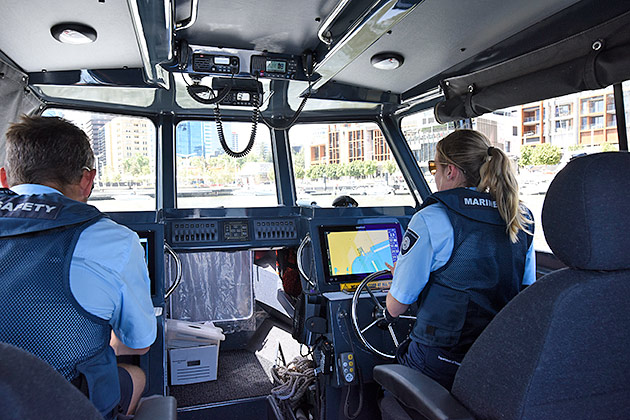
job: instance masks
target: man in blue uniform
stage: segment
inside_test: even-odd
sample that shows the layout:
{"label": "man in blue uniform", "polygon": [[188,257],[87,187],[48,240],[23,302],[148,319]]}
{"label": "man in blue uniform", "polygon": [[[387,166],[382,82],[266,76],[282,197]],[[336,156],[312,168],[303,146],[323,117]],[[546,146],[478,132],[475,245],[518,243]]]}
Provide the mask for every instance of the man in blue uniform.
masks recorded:
{"label": "man in blue uniform", "polygon": [[150,295],[150,284],[143,250],[135,233],[109,219],[92,206],[85,204],[92,191],[95,176],[94,155],[84,132],[67,121],[54,117],[23,117],[22,121],[11,126],[7,133],[7,164],[0,171],[0,241],[0,340],[24,348],[46,361],[84,392],[106,418],[114,418],[119,411],[132,414],[144,388],[146,376],[138,366],[116,364],[116,355],[145,354],[156,337],[157,327]]}

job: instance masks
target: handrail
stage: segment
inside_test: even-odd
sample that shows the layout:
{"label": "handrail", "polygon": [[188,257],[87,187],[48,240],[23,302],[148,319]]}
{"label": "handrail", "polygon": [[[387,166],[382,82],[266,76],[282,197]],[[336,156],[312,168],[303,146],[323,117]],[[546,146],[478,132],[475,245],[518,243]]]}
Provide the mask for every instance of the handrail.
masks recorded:
{"label": "handrail", "polygon": [[198,0],[191,0],[191,12],[189,18],[179,22],[175,22],[175,31],[178,31],[186,29],[192,26],[196,22],[198,15]]}
{"label": "handrail", "polygon": [[332,36],[329,31],[330,27],[332,24],[345,8],[350,1],[351,0],[341,0],[335,7],[332,12],[328,15],[318,30],[318,36],[321,41],[328,45],[332,44]]}
{"label": "handrail", "polygon": [[298,248],[296,257],[297,261],[298,270],[301,275],[308,283],[314,289],[316,288],[316,284],[309,278],[305,272],[302,265],[302,258],[303,250],[306,245],[312,241],[309,233],[308,232],[300,244]]}
{"label": "handrail", "polygon": [[[395,0],[375,0],[374,4],[359,18],[355,22],[314,68],[314,72],[321,76],[310,88],[310,90],[317,90],[329,81],[356,59],[406,16],[410,14],[423,0],[409,0],[402,2]],[[330,17],[336,17],[333,12],[320,30],[324,36],[330,25]],[[306,91],[301,94],[306,94]]]}
{"label": "handrail", "polygon": [[183,275],[181,259],[179,257],[169,244],[165,242],[164,245],[165,250],[172,256],[175,261],[176,267],[176,276],[175,280],[167,290],[165,293],[165,300],[167,300],[170,296],[180,284]]}
{"label": "handrail", "polygon": [[171,61],[173,57],[173,11],[171,7],[167,7],[168,0],[163,0],[164,5],[159,1],[127,0],[144,72],[146,83],[168,89],[169,85],[169,73],[160,65]]}

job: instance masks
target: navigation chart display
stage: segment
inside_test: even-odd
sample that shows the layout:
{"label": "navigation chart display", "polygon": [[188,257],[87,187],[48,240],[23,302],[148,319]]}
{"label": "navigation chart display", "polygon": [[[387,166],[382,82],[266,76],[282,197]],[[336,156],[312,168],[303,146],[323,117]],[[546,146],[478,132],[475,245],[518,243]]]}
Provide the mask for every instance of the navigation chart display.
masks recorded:
{"label": "navigation chart display", "polygon": [[322,242],[327,260],[327,281],[351,281],[360,279],[371,273],[387,269],[386,263],[392,265],[396,262],[399,251],[400,237],[400,225],[392,223],[393,224],[383,224],[348,226],[321,227]]}

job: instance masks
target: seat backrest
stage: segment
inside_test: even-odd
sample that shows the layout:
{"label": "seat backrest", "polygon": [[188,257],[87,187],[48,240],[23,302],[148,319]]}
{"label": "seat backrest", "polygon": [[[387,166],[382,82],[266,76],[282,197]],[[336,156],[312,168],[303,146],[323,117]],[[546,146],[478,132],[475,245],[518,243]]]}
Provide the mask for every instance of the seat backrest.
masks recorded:
{"label": "seat backrest", "polygon": [[87,420],[102,420],[103,418],[87,397],[48,364],[30,353],[11,345],[4,343],[0,343],[0,412],[0,418],[10,420],[78,419]]}
{"label": "seat backrest", "polygon": [[458,371],[452,391],[453,395],[479,418],[522,419],[557,419],[630,418],[630,312],[627,308],[630,300],[630,233],[630,154],[622,151],[586,156],[571,162],[558,174],[550,186],[544,203],[542,221],[547,242],[553,251],[568,267],[545,276],[516,297],[498,314],[471,348]]}

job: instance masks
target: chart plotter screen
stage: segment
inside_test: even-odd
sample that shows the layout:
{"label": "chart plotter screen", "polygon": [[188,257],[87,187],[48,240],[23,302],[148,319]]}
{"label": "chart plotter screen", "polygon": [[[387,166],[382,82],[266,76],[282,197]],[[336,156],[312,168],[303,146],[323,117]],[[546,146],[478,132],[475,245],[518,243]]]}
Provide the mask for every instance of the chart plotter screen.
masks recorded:
{"label": "chart plotter screen", "polygon": [[326,280],[330,282],[351,281],[360,280],[371,273],[387,269],[386,263],[392,265],[396,262],[399,251],[401,232],[400,224],[392,223],[390,224],[378,224],[347,226],[324,226],[320,227],[322,245],[326,267]]}

